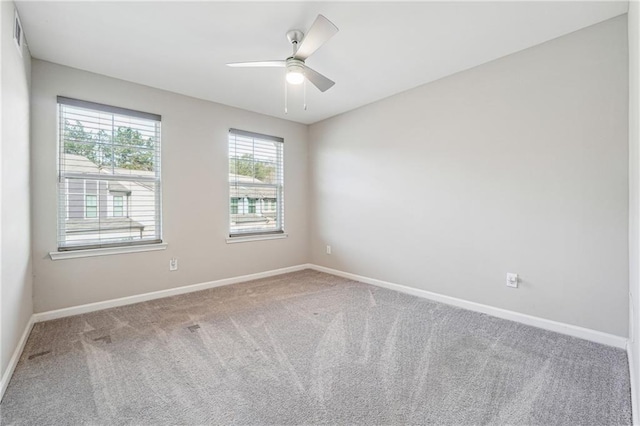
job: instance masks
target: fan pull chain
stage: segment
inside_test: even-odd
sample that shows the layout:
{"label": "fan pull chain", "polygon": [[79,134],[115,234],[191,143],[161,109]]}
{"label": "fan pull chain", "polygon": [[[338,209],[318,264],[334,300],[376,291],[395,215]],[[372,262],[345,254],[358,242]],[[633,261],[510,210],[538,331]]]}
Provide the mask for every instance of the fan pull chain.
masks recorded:
{"label": "fan pull chain", "polygon": [[303,94],[304,92],[303,99],[303,107],[306,112],[307,109],[307,105],[306,96],[307,90],[306,92],[307,81],[306,76],[303,81]]}
{"label": "fan pull chain", "polygon": [[285,114],[288,114],[288,93],[287,88],[288,84],[285,77],[284,84],[285,93],[284,106],[284,110]]}

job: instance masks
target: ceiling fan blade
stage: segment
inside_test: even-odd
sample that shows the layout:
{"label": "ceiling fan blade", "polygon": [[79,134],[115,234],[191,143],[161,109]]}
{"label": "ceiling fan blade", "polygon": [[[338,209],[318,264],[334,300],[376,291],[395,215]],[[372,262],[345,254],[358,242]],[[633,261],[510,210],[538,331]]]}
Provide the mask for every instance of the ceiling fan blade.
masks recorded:
{"label": "ceiling fan blade", "polygon": [[322,92],[324,92],[332,87],[335,83],[335,82],[305,65],[305,77],[313,84]]}
{"label": "ceiling fan blade", "polygon": [[338,28],[330,21],[322,15],[318,15],[318,16],[301,42],[294,56],[297,59],[305,60],[333,36],[338,32]]}
{"label": "ceiling fan blade", "polygon": [[271,61],[262,61],[242,62],[228,63],[225,65],[232,67],[285,67],[286,62],[281,60],[273,60]]}

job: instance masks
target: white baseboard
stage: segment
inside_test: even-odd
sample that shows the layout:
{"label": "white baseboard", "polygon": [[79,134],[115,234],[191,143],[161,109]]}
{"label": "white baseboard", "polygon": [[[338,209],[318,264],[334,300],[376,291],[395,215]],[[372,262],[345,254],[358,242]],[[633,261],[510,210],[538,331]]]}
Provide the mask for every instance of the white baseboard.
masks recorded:
{"label": "white baseboard", "polygon": [[33,314],[33,322],[39,322],[147,301],[177,295],[253,280],[306,269],[311,269],[401,292],[447,304],[548,330],[599,343],[624,349],[627,349],[627,338],[589,329],[495,307],[402,285],[375,279],[313,264],[303,264],[295,266],[191,285],[110,300]]}
{"label": "white baseboard", "polygon": [[21,337],[17,345],[6,369],[0,380],[0,402],[3,398],[14,371],[22,354],[24,348],[32,328],[34,324],[34,319],[33,314],[29,320]]}
{"label": "white baseboard", "polygon": [[402,285],[362,276],[313,264],[308,266],[315,270],[339,276],[361,282],[401,292],[439,302],[509,320],[544,329],[614,347],[627,349],[627,338],[577,326],[563,323],[512,311],[478,303]]}
{"label": "white baseboard", "polygon": [[110,308],[128,305],[161,298],[173,296],[218,287],[282,274],[311,268],[311,265],[305,264],[273,270],[202,283],[174,288],[109,300],[38,313],[34,314],[34,322],[41,322]]}
{"label": "white baseboard", "polygon": [[632,416],[632,422],[634,426],[640,425],[640,420],[638,417],[638,406],[637,402],[640,395],[638,395],[638,377],[636,372],[638,371],[634,361],[632,344],[630,340],[627,345],[627,354],[629,366],[630,382],[631,394]]}

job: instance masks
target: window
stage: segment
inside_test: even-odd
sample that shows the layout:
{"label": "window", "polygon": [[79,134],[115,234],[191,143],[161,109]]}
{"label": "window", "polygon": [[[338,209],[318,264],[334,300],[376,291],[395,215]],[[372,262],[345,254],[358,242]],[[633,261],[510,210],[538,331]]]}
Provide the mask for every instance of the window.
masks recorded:
{"label": "window", "polygon": [[88,218],[96,218],[98,213],[97,196],[95,195],[86,195],[85,208],[85,217]]}
{"label": "window", "polygon": [[265,199],[264,202],[264,209],[268,211],[275,211],[276,207],[276,200],[274,199]]}
{"label": "window", "polygon": [[58,251],[157,243],[161,242],[160,116],[131,110],[62,97],[58,97],[59,122]]}
{"label": "window", "polygon": [[123,196],[114,196],[113,199],[113,216],[116,217],[122,217],[123,215]]}
{"label": "window", "polygon": [[[230,237],[263,234],[283,233],[284,210],[283,199],[283,148],[284,142],[282,138],[258,134],[230,128],[229,137]],[[268,200],[272,200],[273,208],[267,210]]]}
{"label": "window", "polygon": [[238,198],[234,198],[231,198],[230,212],[232,215],[237,214],[238,214]]}

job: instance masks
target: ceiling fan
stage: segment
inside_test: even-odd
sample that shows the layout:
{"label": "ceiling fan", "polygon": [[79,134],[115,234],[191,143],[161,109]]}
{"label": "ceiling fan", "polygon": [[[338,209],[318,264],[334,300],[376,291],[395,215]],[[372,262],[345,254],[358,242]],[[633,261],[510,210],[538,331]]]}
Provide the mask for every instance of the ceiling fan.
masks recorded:
{"label": "ceiling fan", "polygon": [[333,86],[335,82],[305,65],[305,60],[338,32],[338,28],[323,15],[318,15],[305,37],[302,31],[298,30],[291,30],[286,33],[287,38],[293,47],[293,54],[285,60],[277,60],[244,62],[228,63],[227,65],[231,67],[279,67],[286,68],[286,81],[292,84],[300,84],[304,82],[305,78],[318,88],[320,91],[324,92]]}

